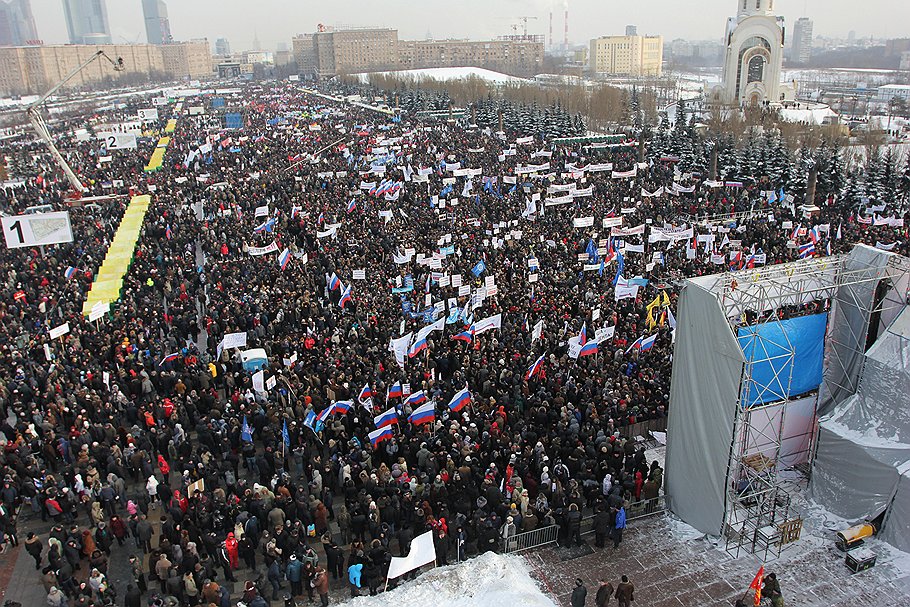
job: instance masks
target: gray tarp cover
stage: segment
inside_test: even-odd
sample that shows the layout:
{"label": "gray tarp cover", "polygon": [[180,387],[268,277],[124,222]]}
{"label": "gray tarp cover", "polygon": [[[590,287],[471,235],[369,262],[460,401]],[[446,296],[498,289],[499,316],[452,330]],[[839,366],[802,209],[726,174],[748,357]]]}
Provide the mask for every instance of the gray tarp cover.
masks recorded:
{"label": "gray tarp cover", "polygon": [[680,298],[677,337],[674,348],[667,440],[666,492],[670,497],[672,510],[683,520],[703,533],[720,534],[723,526],[726,478],[733,433],[734,415],[739,396],[744,357],[715,296],[699,286],[696,279],[685,282]]}
{"label": "gray tarp cover", "polygon": [[906,307],[863,357],[865,361],[857,392],[821,419],[817,453],[811,487],[813,496],[834,513],[852,520],[871,519],[888,510],[882,535],[887,541],[904,550],[910,548],[910,467],[910,409],[907,405],[910,392],[910,309]]}
{"label": "gray tarp cover", "polygon": [[[829,322],[830,331],[827,337],[825,361],[825,376],[819,391],[818,414],[823,416],[837,403],[842,402],[856,391],[860,377],[863,361],[862,351],[866,340],[869,315],[875,293],[876,285],[875,281],[864,281],[843,286],[838,289]],[[856,271],[868,268],[885,269],[891,254],[865,245],[857,245],[848,255],[844,265],[844,271]]]}

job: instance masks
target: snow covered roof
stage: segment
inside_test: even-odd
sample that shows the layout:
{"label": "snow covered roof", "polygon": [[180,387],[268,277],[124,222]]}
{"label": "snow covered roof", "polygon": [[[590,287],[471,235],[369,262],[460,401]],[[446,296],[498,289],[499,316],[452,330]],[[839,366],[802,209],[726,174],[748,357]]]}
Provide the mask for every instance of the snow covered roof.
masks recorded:
{"label": "snow covered roof", "polygon": [[[407,77],[412,77],[417,79],[428,78],[445,81],[465,79],[473,76],[495,84],[527,82],[526,80],[498,72],[476,67],[446,67],[442,68],[432,68],[392,71],[388,72],[377,72],[380,74]],[[371,73],[362,73],[353,75],[362,81],[366,81]]]}

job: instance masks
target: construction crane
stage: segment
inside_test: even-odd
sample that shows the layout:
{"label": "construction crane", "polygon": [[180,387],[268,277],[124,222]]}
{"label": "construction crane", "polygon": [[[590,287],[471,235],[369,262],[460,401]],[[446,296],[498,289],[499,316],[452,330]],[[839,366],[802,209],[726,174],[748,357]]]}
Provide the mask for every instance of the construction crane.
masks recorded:
{"label": "construction crane", "polygon": [[[68,82],[96,60],[102,57],[112,64],[114,71],[120,72],[124,70],[123,58],[119,58],[115,61],[108,56],[103,50],[99,50],[74,69],[59,82],[38,99],[27,106],[25,111],[29,121],[41,140],[46,144],[50,152],[70,183],[74,191],[71,198],[76,199],[81,199],[83,194],[88,190],[75,175],[55,145],[41,110],[47,99],[53,95]],[[102,196],[94,199],[108,199],[112,196]]]}
{"label": "construction crane", "polygon": [[528,20],[537,20],[537,16],[523,16],[518,18],[523,24],[523,36],[526,37],[528,36],[528,29],[527,25]]}

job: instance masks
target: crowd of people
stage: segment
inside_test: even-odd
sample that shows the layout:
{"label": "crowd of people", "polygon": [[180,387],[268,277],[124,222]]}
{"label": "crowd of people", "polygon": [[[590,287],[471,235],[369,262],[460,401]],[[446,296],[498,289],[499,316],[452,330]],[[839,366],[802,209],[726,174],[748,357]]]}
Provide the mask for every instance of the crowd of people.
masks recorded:
{"label": "crowd of people", "polygon": [[[428,124],[313,95],[292,84],[250,85],[226,103],[243,114],[242,129],[212,128],[213,95],[185,101],[207,107],[202,117],[180,112],[163,169],[149,175],[142,170],[155,139],[102,162],[96,142],[77,142],[65,123],[60,134],[76,171],[94,195],[118,194],[122,197],[71,209],[75,242],[47,249],[4,249],[0,336],[0,440],[3,444],[0,526],[14,547],[24,518],[43,522],[23,542],[44,582],[49,605],[143,604],[143,600],[226,606],[237,600],[258,607],[288,595],[328,604],[330,591],[377,594],[385,585],[390,559],[406,555],[415,536],[432,531],[438,564],[456,563],[485,550],[510,550],[520,533],[557,524],[562,545],[580,542],[582,520],[590,516],[597,548],[620,546],[630,504],[660,498],[664,472],[627,430],[635,423],[666,418],[668,408],[676,288],[687,277],[795,260],[811,241],[815,255],[843,252],[859,241],[907,250],[900,221],[865,223],[863,212],[829,200],[810,221],[789,204],[758,195],[769,186],[723,185],[674,171],[673,160],[642,159],[635,145],[560,144],[443,121]],[[153,196],[120,297],[106,317],[90,323],[81,307],[129,199],[136,192]],[[24,183],[0,189],[0,208],[9,215],[43,203],[62,208],[67,183],[40,145],[26,137],[4,150],[27,168]],[[133,580],[120,588],[107,579],[112,552],[128,559]],[[70,333],[52,340],[47,331],[66,322]],[[118,120],[150,101],[132,102]],[[723,217],[706,225],[692,217]]]}

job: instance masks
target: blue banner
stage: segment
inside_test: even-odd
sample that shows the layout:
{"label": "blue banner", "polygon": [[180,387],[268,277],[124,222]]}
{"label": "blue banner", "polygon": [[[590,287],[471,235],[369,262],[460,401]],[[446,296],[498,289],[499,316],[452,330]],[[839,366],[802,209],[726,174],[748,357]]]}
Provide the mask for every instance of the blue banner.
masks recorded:
{"label": "blue banner", "polygon": [[827,313],[738,328],[738,339],[747,362],[752,360],[751,377],[744,387],[743,405],[748,407],[795,397],[817,388],[821,385],[824,353],[824,341],[827,324]]}

